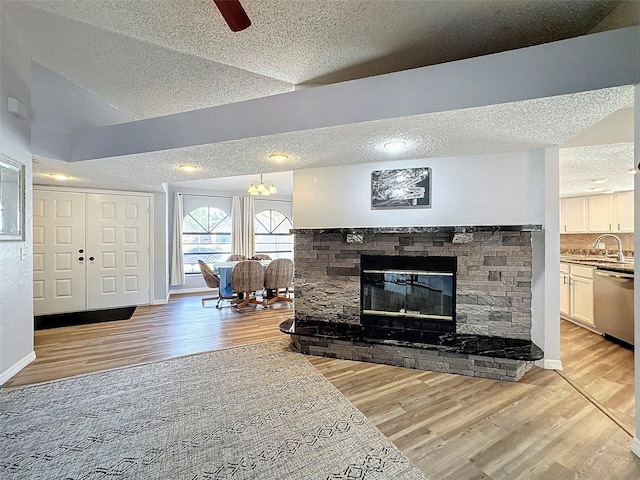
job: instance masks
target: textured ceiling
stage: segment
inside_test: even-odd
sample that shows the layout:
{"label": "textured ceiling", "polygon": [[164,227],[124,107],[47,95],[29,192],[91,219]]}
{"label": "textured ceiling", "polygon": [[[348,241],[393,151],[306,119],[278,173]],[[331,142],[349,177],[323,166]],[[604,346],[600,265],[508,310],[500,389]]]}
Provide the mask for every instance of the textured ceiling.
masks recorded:
{"label": "textured ceiling", "polygon": [[[299,86],[329,83],[472,57],[586,34],[622,2],[605,0],[509,0],[403,1],[381,0],[241,0],[253,23],[243,32],[231,33],[211,0],[55,0],[39,2],[2,0],[2,12],[13,24],[36,62],[117,108],[129,117],[141,119],[257,98],[287,92]],[[45,174],[60,170],[76,178],[71,185],[159,191],[162,183],[328,165],[386,160],[390,157],[379,150],[379,143],[397,135],[410,141],[410,149],[393,159],[445,156],[519,150],[568,141],[579,132],[633,101],[627,90],[614,90],[436,114],[138,155],[69,164],[41,157],[34,167],[34,183],[55,183]],[[266,155],[281,150],[288,152],[292,160],[286,165],[270,165]],[[176,169],[180,163],[197,163],[201,168],[190,176]]]}
{"label": "textured ceiling", "polygon": [[[613,144],[561,149],[560,166],[560,191],[563,196],[573,196],[587,194],[595,194],[612,190],[617,191],[634,190],[634,175],[629,172],[634,169],[634,143],[629,143]],[[594,180],[606,180],[602,183],[593,183]]]}
{"label": "textured ceiling", "polygon": [[[188,178],[201,179],[314,167],[418,158],[518,151],[562,143],[598,120],[626,105],[633,99],[633,87],[629,86],[562,96],[386,120],[263,137],[151,153],[71,163],[42,159],[34,171],[34,182],[39,183],[55,183],[43,173],[61,169],[76,178],[71,184],[86,186],[104,186],[126,188],[158,189],[161,182],[178,182]],[[407,142],[407,148],[402,154],[390,155],[380,147],[391,139],[402,139]],[[286,164],[272,164],[267,159],[269,153],[284,151],[291,157]],[[182,162],[200,166],[197,172],[186,174],[177,168]]]}

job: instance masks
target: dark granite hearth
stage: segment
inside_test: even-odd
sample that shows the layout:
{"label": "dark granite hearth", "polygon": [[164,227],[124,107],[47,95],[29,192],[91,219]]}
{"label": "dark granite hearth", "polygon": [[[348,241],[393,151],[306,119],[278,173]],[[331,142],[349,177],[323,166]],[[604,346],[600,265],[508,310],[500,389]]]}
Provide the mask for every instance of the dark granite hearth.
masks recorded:
{"label": "dark granite hearth", "polygon": [[303,337],[315,337],[371,344],[394,345],[418,349],[439,351],[449,353],[528,361],[534,361],[542,359],[544,355],[542,350],[531,341],[526,340],[453,333],[442,333],[422,331],[398,330],[332,322],[304,321],[289,319],[280,324],[280,329],[283,333]]}

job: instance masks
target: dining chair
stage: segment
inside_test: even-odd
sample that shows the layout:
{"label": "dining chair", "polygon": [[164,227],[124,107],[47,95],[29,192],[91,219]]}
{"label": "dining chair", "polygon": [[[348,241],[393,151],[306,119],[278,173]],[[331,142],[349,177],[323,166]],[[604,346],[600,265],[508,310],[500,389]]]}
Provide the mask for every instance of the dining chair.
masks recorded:
{"label": "dining chair", "polygon": [[241,254],[233,254],[229,256],[226,261],[228,262],[241,261],[247,260],[246,256]]}
{"label": "dining chair", "polygon": [[275,302],[280,301],[292,302],[293,301],[289,294],[289,289],[293,282],[293,277],[294,265],[292,260],[286,258],[274,259],[267,267],[264,276],[264,286],[267,291],[272,291],[274,296],[264,299],[265,306],[268,306]]}
{"label": "dining chair", "polygon": [[220,302],[223,300],[232,300],[237,298],[236,295],[230,296],[223,296],[220,292],[220,280],[219,276],[215,274],[211,268],[202,260],[198,260],[199,267],[202,275],[208,288],[218,289],[218,295],[215,297],[205,297],[201,299],[202,305],[203,307],[206,301],[217,300],[216,308],[220,308]]}
{"label": "dining chair", "polygon": [[[252,260],[241,261],[233,267],[231,278],[232,290],[237,293],[239,298],[233,301],[235,305],[238,309],[249,304],[264,305],[262,301],[258,301],[256,292],[264,288],[264,271],[263,267],[258,261]],[[252,292],[256,294],[252,297]]]}
{"label": "dining chair", "polygon": [[267,254],[263,253],[257,253],[250,259],[259,261],[262,260],[272,260],[272,257]]}

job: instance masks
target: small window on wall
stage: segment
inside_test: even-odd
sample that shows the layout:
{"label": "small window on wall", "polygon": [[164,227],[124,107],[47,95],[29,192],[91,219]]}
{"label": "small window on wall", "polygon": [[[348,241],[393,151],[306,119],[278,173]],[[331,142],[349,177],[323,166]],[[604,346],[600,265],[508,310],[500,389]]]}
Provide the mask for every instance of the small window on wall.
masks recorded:
{"label": "small window on wall", "polygon": [[265,253],[271,256],[271,258],[288,258],[293,259],[293,236],[289,232],[292,227],[292,223],[286,215],[276,210],[266,210],[258,213],[254,217],[255,249],[256,253]]}
{"label": "small window on wall", "polygon": [[183,252],[185,273],[200,273],[198,259],[210,264],[220,261],[224,261],[231,252],[231,219],[228,214],[219,208],[203,206],[189,212],[183,219]]}

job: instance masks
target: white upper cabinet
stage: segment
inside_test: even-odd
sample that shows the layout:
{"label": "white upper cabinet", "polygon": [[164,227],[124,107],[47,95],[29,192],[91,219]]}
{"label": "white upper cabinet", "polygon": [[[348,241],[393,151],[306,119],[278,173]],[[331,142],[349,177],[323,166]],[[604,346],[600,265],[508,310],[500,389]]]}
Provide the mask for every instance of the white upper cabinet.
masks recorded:
{"label": "white upper cabinet", "polygon": [[634,233],[634,191],[628,191],[611,194],[564,198],[560,199],[560,233]]}
{"label": "white upper cabinet", "polygon": [[609,232],[613,231],[613,195],[609,194],[605,195],[595,195],[587,197],[588,221],[587,231],[591,232]]}
{"label": "white upper cabinet", "polygon": [[614,229],[620,232],[634,232],[634,191],[629,191],[625,192],[621,192],[614,195]]}
{"label": "white upper cabinet", "polygon": [[586,214],[587,210],[585,197],[571,197],[561,199],[560,202],[561,209],[560,216],[561,223],[560,228],[560,233],[583,233],[587,231],[587,216]]}

